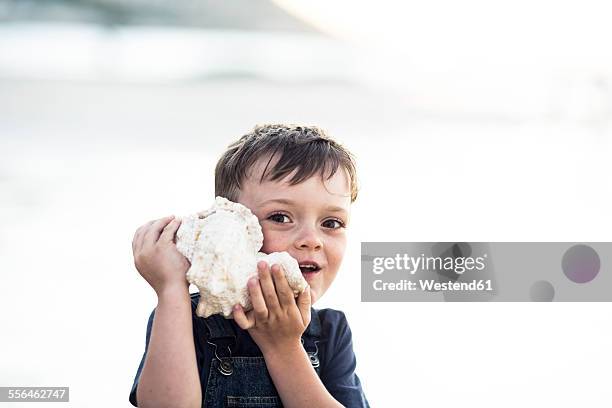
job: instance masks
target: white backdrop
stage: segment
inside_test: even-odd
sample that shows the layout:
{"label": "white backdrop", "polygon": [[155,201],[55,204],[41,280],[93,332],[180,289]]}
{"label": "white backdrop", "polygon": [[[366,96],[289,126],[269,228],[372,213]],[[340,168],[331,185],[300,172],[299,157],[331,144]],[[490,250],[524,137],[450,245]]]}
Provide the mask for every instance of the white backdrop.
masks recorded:
{"label": "white backdrop", "polygon": [[[391,86],[398,71],[378,71],[379,81],[361,72],[387,65],[410,67],[409,61],[373,58],[387,55],[348,46],[342,60],[351,71],[344,82],[337,64],[308,81],[309,68],[301,64],[293,76],[274,76],[274,66],[252,68],[268,77],[261,79],[184,80],[169,67],[142,81],[125,69],[83,70],[84,75],[71,81],[72,70],[19,72],[18,44],[27,27],[2,27],[15,41],[0,41],[1,49],[18,57],[0,69],[0,386],[70,386],[72,407],[130,406],[127,399],[144,346],[147,317],[156,303],[155,295],[133,267],[130,244],[134,230],[147,220],[170,214],[185,214],[206,207],[213,201],[213,167],[226,145],[260,122],[293,122],[318,124],[356,153],[362,190],[354,208],[349,247],[339,276],[318,306],[345,310],[352,328],[359,373],[372,406],[466,407],[513,406],[607,407],[612,400],[607,373],[612,365],[610,303],[494,303],[490,304],[360,303],[360,241],[610,241],[612,197],[608,176],[612,171],[610,70],[605,64],[579,69],[556,69],[551,65],[504,75],[499,82],[492,73],[485,82],[450,69],[434,74],[418,66]],[[107,50],[124,46],[115,38],[101,40]],[[38,48],[40,61],[52,61],[50,50]],[[48,41],[54,36],[39,36],[33,43]],[[319,63],[332,57],[322,50]]]}

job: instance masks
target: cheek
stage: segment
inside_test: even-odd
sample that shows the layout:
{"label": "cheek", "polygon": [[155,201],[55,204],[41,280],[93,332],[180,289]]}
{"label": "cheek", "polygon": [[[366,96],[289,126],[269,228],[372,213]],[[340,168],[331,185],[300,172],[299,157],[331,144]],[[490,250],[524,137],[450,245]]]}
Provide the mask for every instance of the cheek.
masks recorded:
{"label": "cheek", "polygon": [[277,252],[281,252],[286,250],[288,241],[286,236],[284,236],[277,231],[270,230],[265,228],[262,228],[264,239],[263,245],[260,251],[266,253]]}
{"label": "cheek", "polygon": [[331,240],[327,244],[327,252],[328,262],[333,263],[338,268],[343,258],[346,246],[346,237],[338,237],[337,239]]}

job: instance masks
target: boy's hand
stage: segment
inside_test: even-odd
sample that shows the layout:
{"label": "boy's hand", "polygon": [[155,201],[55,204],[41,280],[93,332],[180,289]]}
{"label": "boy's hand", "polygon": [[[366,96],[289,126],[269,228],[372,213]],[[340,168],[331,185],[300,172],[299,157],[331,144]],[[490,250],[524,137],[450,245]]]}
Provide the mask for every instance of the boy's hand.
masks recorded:
{"label": "boy's hand", "polygon": [[271,269],[265,261],[259,261],[258,266],[259,280],[252,278],[248,283],[248,288],[253,306],[253,310],[245,313],[240,305],[235,305],[233,314],[235,321],[242,329],[247,330],[264,355],[270,352],[282,352],[297,347],[301,348],[300,338],[310,322],[311,299],[309,286],[299,295],[296,302],[293,291],[290,287],[280,266],[275,264]]}
{"label": "boy's hand", "polygon": [[162,291],[170,287],[184,287],[188,289],[189,284],[186,278],[186,272],[190,266],[189,261],[178,251],[174,242],[175,234],[179,227],[181,222],[172,216],[157,220],[151,221],[137,229],[132,244],[135,265],[140,274],[151,286],[159,296]]}

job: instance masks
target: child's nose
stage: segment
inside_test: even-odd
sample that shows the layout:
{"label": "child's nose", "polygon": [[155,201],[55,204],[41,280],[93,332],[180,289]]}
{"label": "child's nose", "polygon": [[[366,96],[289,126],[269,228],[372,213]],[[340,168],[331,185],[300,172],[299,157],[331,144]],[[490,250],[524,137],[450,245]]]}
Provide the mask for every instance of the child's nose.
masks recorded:
{"label": "child's nose", "polygon": [[316,230],[317,229],[305,227],[300,230],[300,231],[296,240],[295,243],[296,248],[301,249],[309,249],[318,250],[322,248],[322,241]]}

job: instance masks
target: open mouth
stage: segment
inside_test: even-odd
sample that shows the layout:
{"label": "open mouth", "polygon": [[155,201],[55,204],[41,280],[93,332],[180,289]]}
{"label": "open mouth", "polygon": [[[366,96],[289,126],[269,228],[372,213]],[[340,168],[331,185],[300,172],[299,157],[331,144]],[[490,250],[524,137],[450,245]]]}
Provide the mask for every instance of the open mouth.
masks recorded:
{"label": "open mouth", "polygon": [[304,264],[299,264],[299,267],[303,275],[304,274],[315,273],[320,271],[322,269],[315,263],[302,263]]}

